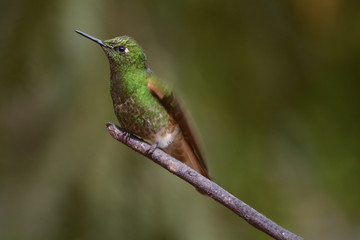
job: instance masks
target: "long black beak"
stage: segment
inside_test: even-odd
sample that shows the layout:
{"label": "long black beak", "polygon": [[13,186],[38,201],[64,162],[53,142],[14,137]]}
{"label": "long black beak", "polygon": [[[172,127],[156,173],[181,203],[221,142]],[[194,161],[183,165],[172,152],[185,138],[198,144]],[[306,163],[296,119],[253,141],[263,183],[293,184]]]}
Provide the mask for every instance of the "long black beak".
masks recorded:
{"label": "long black beak", "polygon": [[104,47],[106,47],[106,45],[100,40],[87,34],[82,32],[78,30],[76,30],[74,31],[81,35],[99,44]]}

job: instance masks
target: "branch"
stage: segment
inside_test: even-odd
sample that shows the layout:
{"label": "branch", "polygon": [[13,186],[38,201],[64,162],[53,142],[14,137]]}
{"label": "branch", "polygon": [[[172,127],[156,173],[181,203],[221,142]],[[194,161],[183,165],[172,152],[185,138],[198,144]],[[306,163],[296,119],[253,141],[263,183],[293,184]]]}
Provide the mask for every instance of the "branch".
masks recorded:
{"label": "branch", "polygon": [[201,192],[217,201],[238,215],[250,224],[260,230],[277,240],[302,240],[304,239],[283,228],[248,205],[232,195],[215,183],[196,172],[196,171],[157,148],[151,154],[147,154],[147,150],[150,150],[151,145],[129,134],[125,131],[112,123],[107,123],[107,130],[112,137],[145,156],[177,176],[188,182]]}

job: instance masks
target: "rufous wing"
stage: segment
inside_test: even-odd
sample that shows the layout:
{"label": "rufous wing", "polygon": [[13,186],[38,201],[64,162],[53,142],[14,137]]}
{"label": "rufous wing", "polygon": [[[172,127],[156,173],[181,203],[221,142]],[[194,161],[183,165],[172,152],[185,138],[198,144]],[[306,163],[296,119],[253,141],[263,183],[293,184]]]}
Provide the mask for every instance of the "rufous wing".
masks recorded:
{"label": "rufous wing", "polygon": [[206,166],[205,162],[190,126],[189,122],[182,109],[173,92],[169,89],[162,83],[153,76],[149,74],[147,86],[153,95],[157,97],[162,105],[163,105],[169,114],[179,126],[181,130],[181,134],[176,142],[174,142],[167,147],[167,148],[163,150],[179,160],[183,162],[207,178],[211,179]]}

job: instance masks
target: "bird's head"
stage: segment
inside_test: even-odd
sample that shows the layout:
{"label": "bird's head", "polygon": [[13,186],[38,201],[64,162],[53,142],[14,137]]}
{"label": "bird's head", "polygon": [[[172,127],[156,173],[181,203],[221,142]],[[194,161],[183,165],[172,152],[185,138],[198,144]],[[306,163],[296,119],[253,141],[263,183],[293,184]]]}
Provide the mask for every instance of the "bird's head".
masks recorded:
{"label": "bird's head", "polygon": [[147,67],[147,63],[146,56],[142,49],[135,40],[130,37],[126,36],[121,36],[110,39],[104,41],[100,40],[82,32],[76,30],[76,32],[84,36],[97,43],[101,46],[109,60],[112,69],[115,70],[120,71],[128,69],[129,67],[141,69],[143,68],[146,69]]}

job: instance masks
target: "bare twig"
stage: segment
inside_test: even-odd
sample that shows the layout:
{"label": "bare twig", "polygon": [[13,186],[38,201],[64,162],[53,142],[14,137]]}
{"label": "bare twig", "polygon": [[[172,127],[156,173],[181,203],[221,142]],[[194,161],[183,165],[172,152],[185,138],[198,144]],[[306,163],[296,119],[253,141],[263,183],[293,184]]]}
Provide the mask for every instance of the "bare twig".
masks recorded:
{"label": "bare twig", "polygon": [[186,181],[192,185],[197,189],[220,203],[231,210],[252,225],[275,239],[282,240],[302,240],[304,239],[283,228],[248,205],[232,195],[215,183],[211,181],[184,164],[157,148],[153,151],[151,155],[147,154],[147,150],[152,146],[147,143],[135,137],[130,135],[126,132],[112,123],[107,123],[107,130],[112,137],[145,156],[149,158],[156,163],[160,165],[172,173]]}

